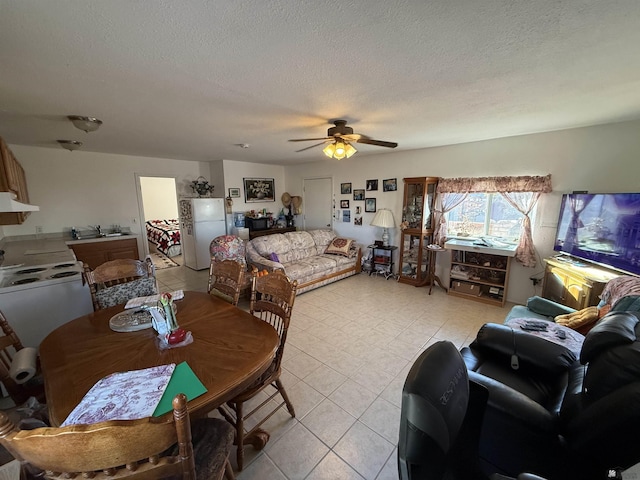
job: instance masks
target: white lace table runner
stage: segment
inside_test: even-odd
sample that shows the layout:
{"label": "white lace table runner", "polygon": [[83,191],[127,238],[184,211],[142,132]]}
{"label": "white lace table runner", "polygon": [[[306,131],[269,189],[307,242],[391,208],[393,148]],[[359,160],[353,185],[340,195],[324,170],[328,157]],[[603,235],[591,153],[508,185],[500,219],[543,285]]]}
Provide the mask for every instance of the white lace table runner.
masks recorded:
{"label": "white lace table runner", "polygon": [[150,417],[158,404],[170,380],[176,365],[172,364],[165,365],[138,370],[111,374],[97,382],[90,390],[62,424],[62,427],[75,424],[91,424],[109,420],[129,420]]}

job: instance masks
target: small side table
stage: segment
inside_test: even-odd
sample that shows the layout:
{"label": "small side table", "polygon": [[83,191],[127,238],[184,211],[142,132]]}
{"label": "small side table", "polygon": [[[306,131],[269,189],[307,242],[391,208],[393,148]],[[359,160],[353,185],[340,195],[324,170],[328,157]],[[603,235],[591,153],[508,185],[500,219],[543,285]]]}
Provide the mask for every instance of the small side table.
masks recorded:
{"label": "small side table", "polygon": [[372,262],[372,269],[369,273],[369,275],[374,274],[378,275],[379,274],[383,275],[387,280],[390,278],[395,278],[396,276],[393,272],[393,252],[399,247],[395,246],[378,246],[374,244],[367,247],[371,248],[373,257]]}
{"label": "small side table", "polygon": [[435,282],[443,289],[447,292],[447,288],[444,286],[439,278],[435,273],[436,257],[438,253],[446,250],[438,245],[431,244],[426,247],[429,252],[429,284],[430,286],[428,294],[431,295],[432,289]]}

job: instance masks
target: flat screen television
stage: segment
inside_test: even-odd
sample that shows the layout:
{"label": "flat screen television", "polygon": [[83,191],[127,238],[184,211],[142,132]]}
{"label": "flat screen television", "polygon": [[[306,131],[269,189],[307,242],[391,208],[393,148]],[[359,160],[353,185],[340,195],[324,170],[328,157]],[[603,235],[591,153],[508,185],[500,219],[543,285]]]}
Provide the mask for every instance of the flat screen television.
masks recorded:
{"label": "flat screen television", "polygon": [[563,194],[555,242],[554,250],[591,262],[640,276],[640,193],[580,194]]}

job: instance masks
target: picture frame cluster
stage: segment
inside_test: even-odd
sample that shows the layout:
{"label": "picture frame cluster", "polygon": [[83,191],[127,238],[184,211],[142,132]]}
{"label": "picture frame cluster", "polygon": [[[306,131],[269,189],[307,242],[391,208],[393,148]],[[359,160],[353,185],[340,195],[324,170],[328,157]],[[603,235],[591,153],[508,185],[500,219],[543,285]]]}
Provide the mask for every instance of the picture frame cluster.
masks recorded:
{"label": "picture frame cluster", "polygon": [[[379,191],[379,179],[368,179],[365,183],[365,189],[353,188],[353,184],[349,182],[340,183],[340,195],[352,195],[352,202],[364,202],[364,213],[375,213],[377,210],[377,198],[370,196],[370,192],[375,192]],[[350,222],[351,217],[350,204],[350,199],[340,199],[340,209],[343,210],[341,218],[342,222]],[[392,192],[397,191],[397,178],[382,179],[382,192]],[[362,210],[360,205],[354,205],[355,210],[354,221],[354,225],[359,226],[363,226]]]}

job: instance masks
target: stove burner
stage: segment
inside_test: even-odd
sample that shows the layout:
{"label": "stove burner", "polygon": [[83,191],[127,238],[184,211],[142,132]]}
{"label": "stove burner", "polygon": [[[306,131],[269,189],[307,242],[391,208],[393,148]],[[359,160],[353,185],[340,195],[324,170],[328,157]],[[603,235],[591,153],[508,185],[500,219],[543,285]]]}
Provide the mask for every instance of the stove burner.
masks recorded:
{"label": "stove burner", "polygon": [[65,271],[67,272],[63,272],[57,273],[47,278],[49,278],[53,279],[58,278],[71,277],[69,276],[79,275],[80,273],[81,272],[73,271]]}
{"label": "stove burner", "polygon": [[64,264],[59,264],[52,267],[52,269],[58,269],[74,267],[75,265],[75,263],[62,263]]}
{"label": "stove burner", "polygon": [[36,267],[32,268],[29,268],[20,270],[14,273],[19,274],[29,274],[41,272],[45,270],[46,270],[46,268],[40,267]]}
{"label": "stove burner", "polygon": [[36,277],[27,277],[29,278],[25,278],[13,281],[12,283],[11,281],[11,285],[20,285],[27,284],[31,283],[36,282],[40,279]]}

